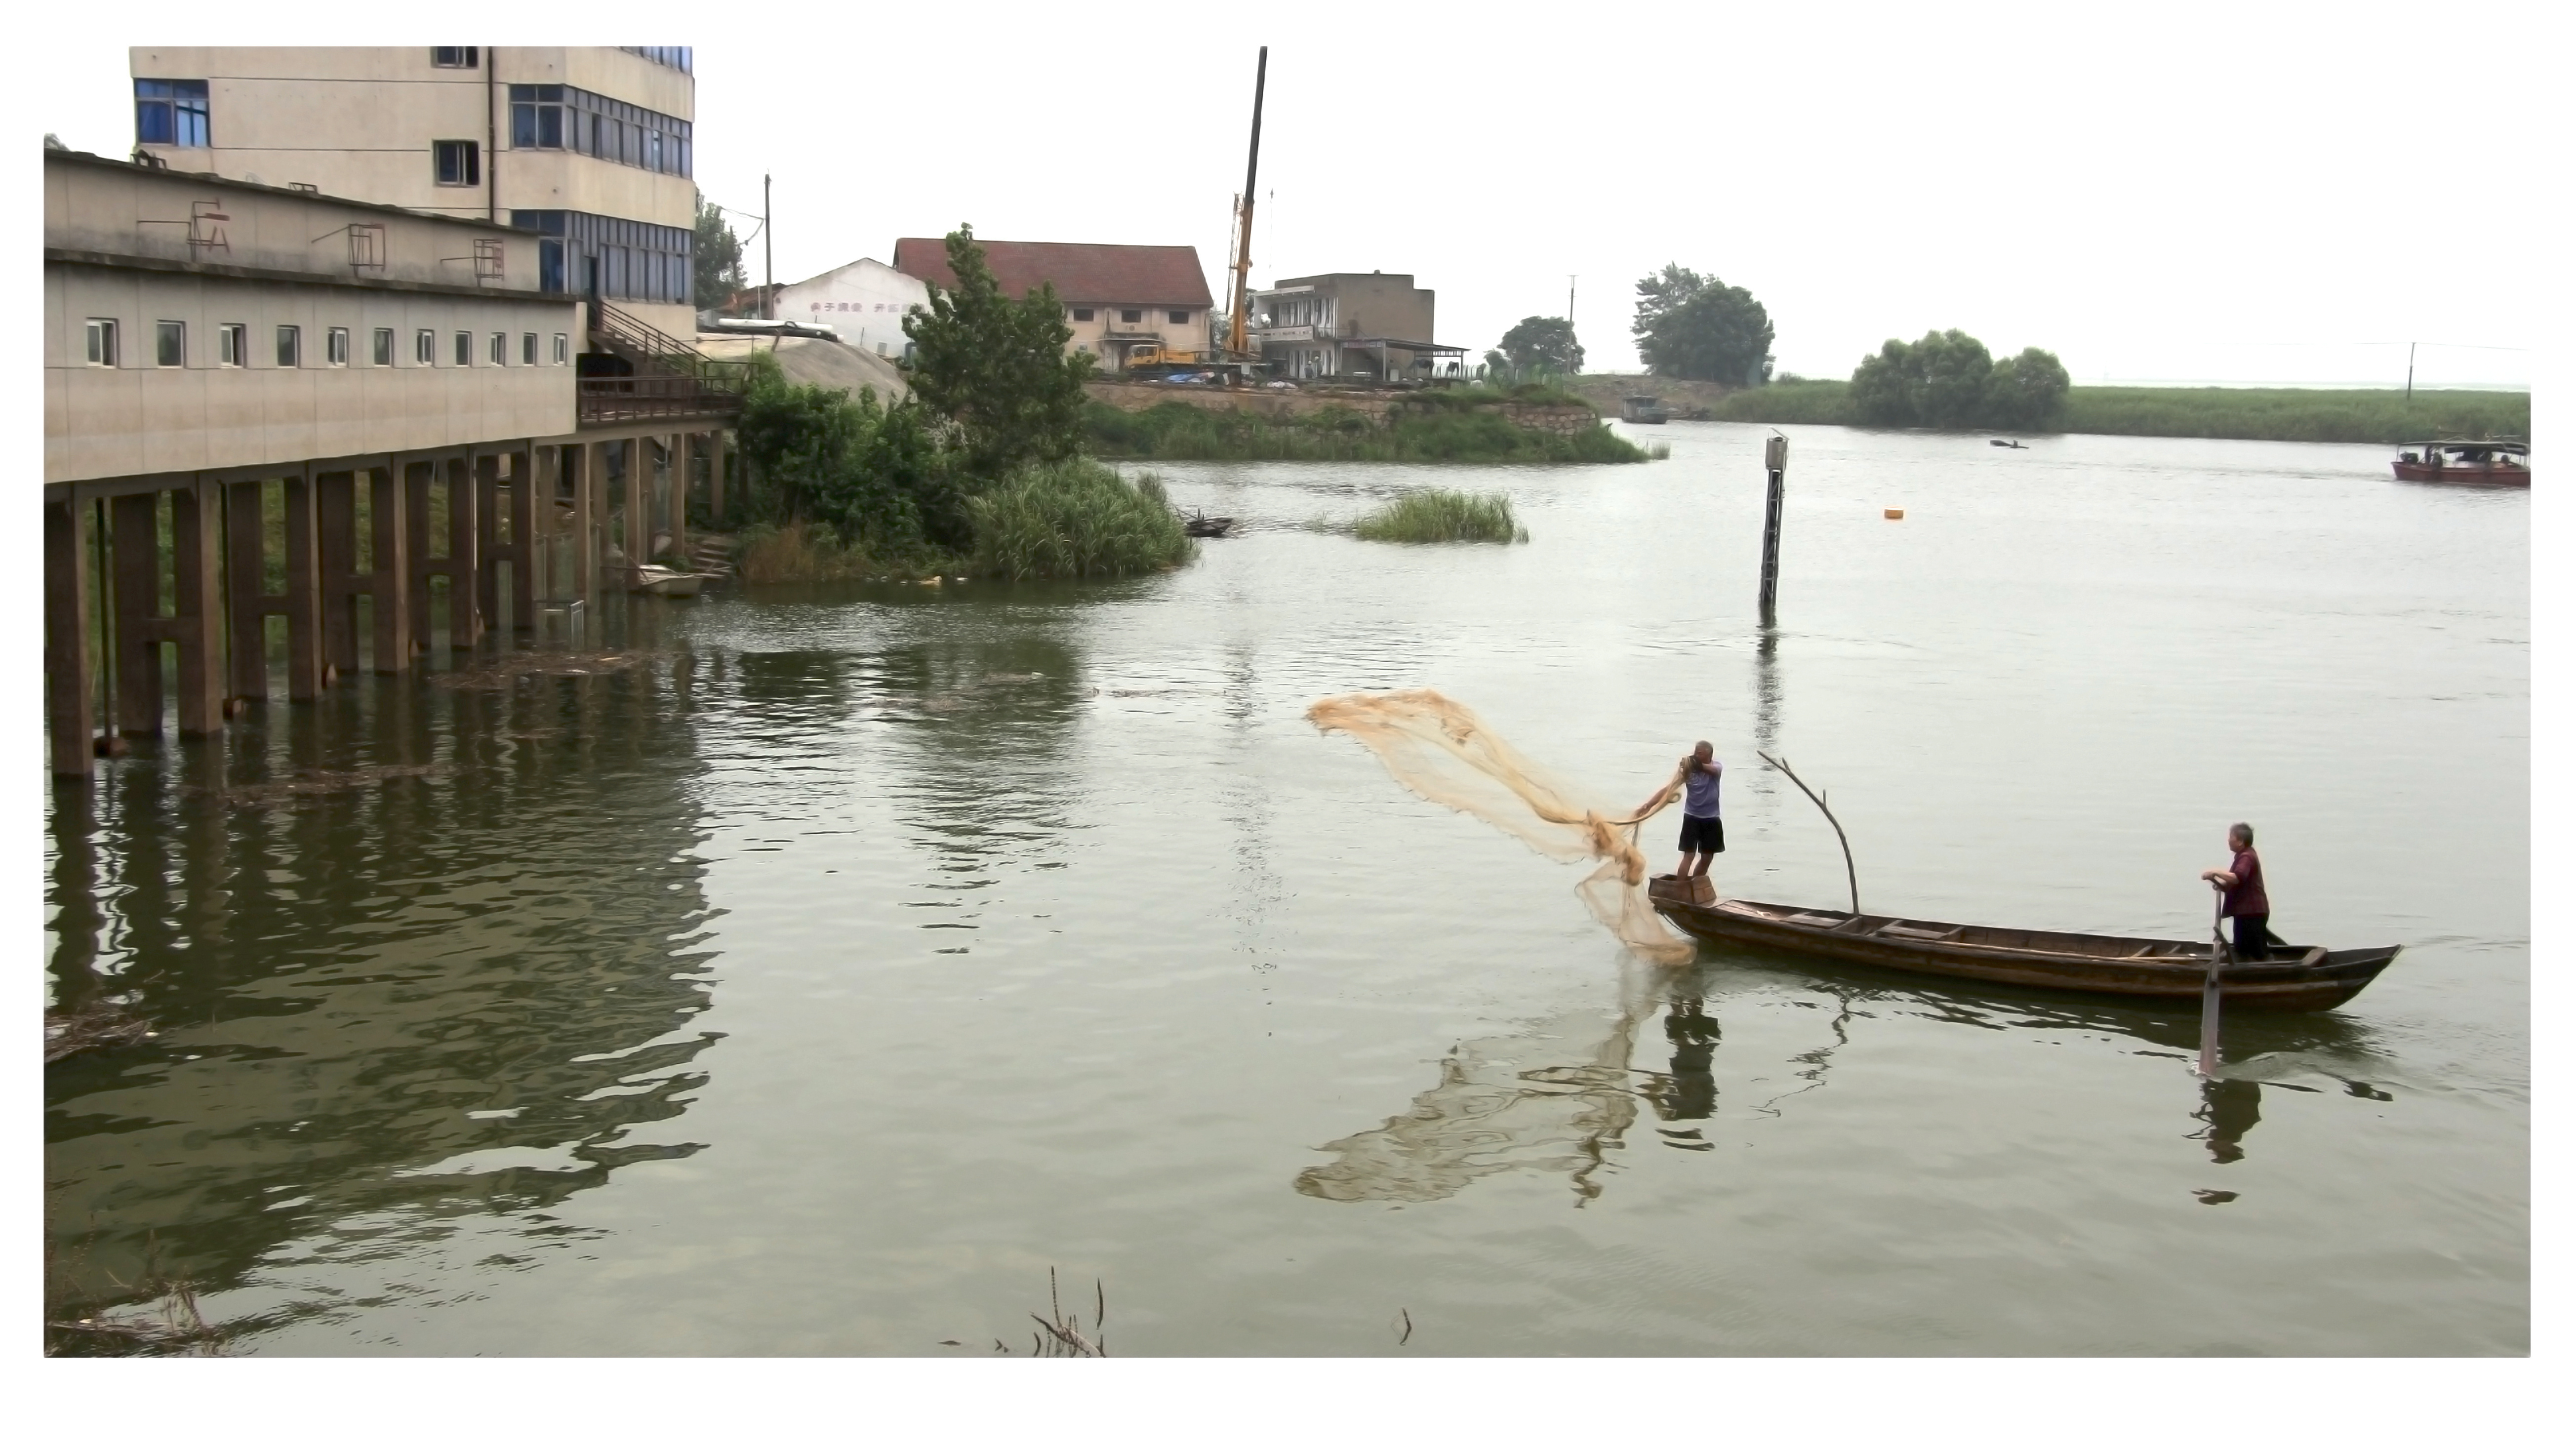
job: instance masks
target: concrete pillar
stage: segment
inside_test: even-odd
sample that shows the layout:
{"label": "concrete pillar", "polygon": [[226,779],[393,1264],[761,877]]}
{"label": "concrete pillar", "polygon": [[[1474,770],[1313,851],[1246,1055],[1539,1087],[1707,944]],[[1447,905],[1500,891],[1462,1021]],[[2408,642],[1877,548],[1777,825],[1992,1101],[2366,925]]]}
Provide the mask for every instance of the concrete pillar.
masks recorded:
{"label": "concrete pillar", "polygon": [[55,775],[89,777],[93,758],[92,725],[93,703],[88,653],[90,638],[88,605],[89,563],[88,503],[68,490],[65,500],[44,504],[45,628],[44,654],[51,767]]}
{"label": "concrete pillar", "polygon": [[211,736],[222,729],[225,673],[222,646],[224,617],[221,563],[221,485],[209,482],[171,491],[175,606],[171,634],[177,646],[178,722],[182,736]]}
{"label": "concrete pillar", "polygon": [[551,481],[544,478],[540,458],[534,448],[524,448],[510,454],[510,482],[503,503],[506,509],[505,517],[493,518],[487,510],[488,527],[506,521],[507,543],[500,545],[511,571],[510,610],[514,636],[534,628],[544,543],[540,519],[547,506],[541,500],[551,492]]}
{"label": "concrete pillar", "polygon": [[720,430],[709,434],[709,490],[711,527],[720,532],[725,531],[727,520],[725,505],[725,472],[730,434]]}
{"label": "concrete pillar", "polygon": [[224,486],[226,559],[224,594],[230,664],[227,688],[230,696],[242,699],[265,699],[268,695],[264,624],[269,611],[282,611],[283,600],[265,595],[265,576],[263,484],[257,480]]}
{"label": "concrete pillar", "polygon": [[599,564],[598,533],[601,518],[600,495],[605,468],[605,445],[596,443],[578,445],[575,484],[574,563],[576,594],[591,608],[597,608]]}
{"label": "concrete pillar", "polygon": [[158,493],[140,493],[116,497],[110,501],[114,649],[116,658],[116,728],[125,735],[149,738],[160,734],[162,711],[162,679],[159,620]]}
{"label": "concrete pillar", "polygon": [[405,609],[411,641],[423,655],[433,646],[433,593],[430,580],[444,572],[432,534],[432,502],[439,463],[416,461],[396,464],[405,477],[403,520],[407,557]]}
{"label": "concrete pillar", "polygon": [[620,588],[631,584],[634,570],[649,560],[650,514],[653,495],[650,439],[638,437],[624,440],[624,464],[621,477],[624,526],[624,540],[621,545],[627,559],[628,577],[615,581]]}
{"label": "concrete pillar", "polygon": [[451,651],[462,652],[479,644],[489,612],[485,606],[489,588],[480,556],[478,518],[493,489],[497,457],[465,455],[451,462],[449,472],[449,533],[446,568],[449,585],[449,616]]}
{"label": "concrete pillar", "polygon": [[323,615],[315,482],[308,471],[284,479],[286,591],[279,604],[287,618],[289,699],[295,702],[318,699],[322,689]]}
{"label": "concrete pillar", "polygon": [[479,456],[475,461],[475,532],[472,542],[475,553],[474,588],[478,622],[483,630],[497,627],[501,616],[499,563],[506,561],[510,553],[501,536],[507,503],[503,478],[504,455]]}
{"label": "concrete pillar", "polygon": [[389,466],[369,468],[372,562],[370,580],[373,602],[372,668],[380,675],[403,674],[411,667],[413,646],[408,617],[409,583],[404,470]]}
{"label": "concrete pillar", "polygon": [[688,567],[687,505],[689,496],[691,467],[696,441],[696,435],[683,434],[675,437],[672,457],[669,512],[672,553],[684,570]]}
{"label": "concrete pillar", "polygon": [[346,677],[359,669],[359,645],[356,620],[356,601],[371,585],[357,570],[358,558],[355,507],[356,473],[341,471],[313,475],[310,480],[318,546],[313,552],[317,562],[316,588],[322,623],[319,633],[321,658],[329,673]]}

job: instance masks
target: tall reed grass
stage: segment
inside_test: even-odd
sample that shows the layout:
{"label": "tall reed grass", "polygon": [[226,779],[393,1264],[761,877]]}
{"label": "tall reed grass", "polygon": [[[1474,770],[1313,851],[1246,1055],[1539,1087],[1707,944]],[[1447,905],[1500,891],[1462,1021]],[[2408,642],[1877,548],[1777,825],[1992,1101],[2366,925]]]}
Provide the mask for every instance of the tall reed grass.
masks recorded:
{"label": "tall reed grass", "polygon": [[1500,494],[1478,495],[1449,490],[1433,489],[1404,495],[1358,521],[1353,530],[1363,540],[1405,543],[1474,542],[1509,544],[1528,541],[1527,529],[1518,524],[1507,496]]}
{"label": "tall reed grass", "polygon": [[1177,566],[1195,558],[1197,548],[1168,502],[1159,479],[1149,474],[1132,485],[1114,470],[1085,458],[1026,468],[1001,485],[967,502],[976,534],[975,572],[1009,579],[1110,577],[1145,573]]}
{"label": "tall reed grass", "polygon": [[842,541],[828,524],[797,521],[780,526],[756,525],[741,534],[736,551],[736,577],[748,584],[831,582],[877,577],[886,572],[891,563],[874,559],[862,548]]}

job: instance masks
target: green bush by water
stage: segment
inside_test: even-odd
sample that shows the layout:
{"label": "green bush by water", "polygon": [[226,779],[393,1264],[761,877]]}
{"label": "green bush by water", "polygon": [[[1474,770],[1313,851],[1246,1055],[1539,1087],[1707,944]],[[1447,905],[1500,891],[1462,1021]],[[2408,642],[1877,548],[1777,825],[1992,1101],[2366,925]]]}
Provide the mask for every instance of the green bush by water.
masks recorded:
{"label": "green bush by water", "polygon": [[1359,521],[1353,532],[1369,541],[1409,543],[1471,542],[1508,543],[1529,541],[1527,531],[1516,522],[1509,499],[1502,494],[1479,495],[1436,489],[1406,495],[1389,503]]}
{"label": "green bush by water", "polygon": [[975,572],[1010,579],[1121,576],[1172,568],[1195,558],[1196,549],[1152,474],[1131,485],[1114,470],[1086,459],[1025,467],[1000,486],[968,501],[976,536]]}
{"label": "green bush by water", "polygon": [[[2530,397],[2518,392],[2418,391],[2410,402],[2400,390],[2351,390],[2079,386],[2069,389],[2053,431],[2092,434],[2391,444],[2437,436],[2530,436]],[[1755,423],[1857,425],[1845,381],[1784,381],[1727,395],[1712,410],[1720,420]]]}
{"label": "green bush by water", "polygon": [[1385,425],[1356,410],[1332,407],[1296,417],[1272,417],[1241,411],[1214,411],[1171,402],[1134,414],[1094,401],[1085,414],[1092,449],[1102,456],[1183,460],[1236,461],[1266,459],[1295,461],[1617,463],[1645,461],[1645,453],[1598,422],[1569,435],[1524,426],[1472,401],[1409,406]]}

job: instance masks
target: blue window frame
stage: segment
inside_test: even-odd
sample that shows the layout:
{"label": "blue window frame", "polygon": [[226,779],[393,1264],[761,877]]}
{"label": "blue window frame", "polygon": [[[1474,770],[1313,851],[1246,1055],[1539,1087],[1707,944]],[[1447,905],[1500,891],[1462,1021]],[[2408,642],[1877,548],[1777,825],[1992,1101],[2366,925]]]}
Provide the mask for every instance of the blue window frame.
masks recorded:
{"label": "blue window frame", "polygon": [[210,147],[209,91],[206,80],[135,79],[137,143],[189,147]]}
{"label": "blue window frame", "polygon": [[548,293],[561,293],[565,290],[564,243],[559,239],[547,238],[539,242],[539,290]]}
{"label": "blue window frame", "polygon": [[558,85],[515,85],[511,85],[512,147],[559,149],[566,146],[565,87]]}

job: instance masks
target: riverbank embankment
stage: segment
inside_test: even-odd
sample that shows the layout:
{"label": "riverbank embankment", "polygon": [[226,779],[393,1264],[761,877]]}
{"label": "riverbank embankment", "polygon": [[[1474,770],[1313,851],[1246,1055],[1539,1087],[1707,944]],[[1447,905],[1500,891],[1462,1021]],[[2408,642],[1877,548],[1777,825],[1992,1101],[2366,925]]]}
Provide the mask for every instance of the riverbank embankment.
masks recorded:
{"label": "riverbank embankment", "polygon": [[[2077,386],[2070,389],[2053,424],[2037,431],[2125,436],[2198,437],[2270,441],[2390,444],[2439,436],[2530,436],[2530,398],[2527,392],[2417,390],[2410,399],[2402,390],[2269,388]],[[1754,389],[1716,390],[1712,384],[1638,376],[1594,376],[1576,380],[1574,390],[1588,397],[1600,390],[1657,395],[1683,417],[1754,423],[1860,426],[1844,380],[1789,380]]]}
{"label": "riverbank embankment", "polygon": [[1607,429],[1594,408],[1566,394],[1548,392],[1524,396],[1479,388],[1396,391],[1351,388],[1241,389],[1108,381],[1086,382],[1085,430],[1092,453],[1103,458],[1208,461],[1257,460],[1396,462],[1636,462],[1649,455]]}

